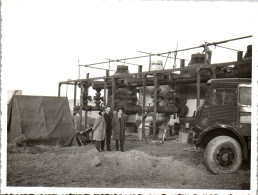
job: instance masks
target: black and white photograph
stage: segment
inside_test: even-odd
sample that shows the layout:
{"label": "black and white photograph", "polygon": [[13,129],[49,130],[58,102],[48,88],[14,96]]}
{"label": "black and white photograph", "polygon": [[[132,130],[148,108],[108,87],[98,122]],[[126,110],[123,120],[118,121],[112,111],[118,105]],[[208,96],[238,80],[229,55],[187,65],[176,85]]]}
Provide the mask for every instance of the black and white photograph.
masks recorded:
{"label": "black and white photograph", "polygon": [[65,194],[69,193],[110,194],[256,194],[257,186],[257,55],[257,43],[258,1],[200,1],[116,0],[107,1],[103,0],[2,0],[1,5],[2,22],[1,99],[1,193],[6,194]]}

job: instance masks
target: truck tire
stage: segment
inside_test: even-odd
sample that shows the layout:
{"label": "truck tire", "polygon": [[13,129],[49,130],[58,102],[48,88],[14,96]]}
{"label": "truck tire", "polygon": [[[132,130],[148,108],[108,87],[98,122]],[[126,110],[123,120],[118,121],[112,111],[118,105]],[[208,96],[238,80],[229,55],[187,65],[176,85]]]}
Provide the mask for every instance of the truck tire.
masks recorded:
{"label": "truck tire", "polygon": [[241,146],[240,145],[236,140],[231,137],[227,136],[218,136],[210,141],[207,146],[204,153],[204,162],[207,167],[211,172],[215,174],[224,173],[232,173],[236,171],[241,165],[243,159]]}

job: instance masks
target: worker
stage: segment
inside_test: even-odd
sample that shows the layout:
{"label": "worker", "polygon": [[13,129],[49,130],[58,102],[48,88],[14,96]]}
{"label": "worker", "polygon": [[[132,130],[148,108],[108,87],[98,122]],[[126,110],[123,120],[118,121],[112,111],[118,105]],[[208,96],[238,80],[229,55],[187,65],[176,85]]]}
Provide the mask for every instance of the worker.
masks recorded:
{"label": "worker", "polygon": [[104,149],[104,141],[106,133],[106,124],[103,114],[104,114],[104,110],[103,112],[100,111],[97,117],[94,125],[92,129],[94,133],[93,134],[93,140],[95,140],[95,146],[96,148],[99,152],[104,151],[100,149]]}
{"label": "worker", "polygon": [[125,121],[125,115],[124,117],[122,109],[118,109],[118,110],[117,114],[115,114],[112,120],[113,138],[116,142],[116,151],[118,151],[120,145],[120,149],[123,153],[124,152],[125,136],[125,126],[126,128]]}
{"label": "worker", "polygon": [[[111,110],[110,106],[107,106],[105,110],[104,116],[106,124],[106,137],[104,141],[104,145],[105,145],[105,140],[106,141],[107,151],[111,151],[111,147],[110,146],[111,142],[112,128],[112,124],[111,126],[113,116],[111,112]],[[103,151],[104,149],[105,146],[103,146]]]}

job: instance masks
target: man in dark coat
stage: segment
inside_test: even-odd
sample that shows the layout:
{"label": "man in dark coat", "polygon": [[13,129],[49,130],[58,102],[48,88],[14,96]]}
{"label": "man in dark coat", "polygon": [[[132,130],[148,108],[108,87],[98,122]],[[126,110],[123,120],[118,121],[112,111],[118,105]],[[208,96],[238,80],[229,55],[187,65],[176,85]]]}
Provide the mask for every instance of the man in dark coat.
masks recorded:
{"label": "man in dark coat", "polygon": [[[111,112],[111,109],[108,105],[105,110],[104,116],[106,124],[106,139],[105,137],[107,147],[107,151],[111,151],[110,145],[111,141],[112,129],[112,124],[111,126],[113,116]],[[104,150],[104,143],[103,145],[102,148],[103,146],[102,150]]]}
{"label": "man in dark coat", "polygon": [[[112,120],[113,135],[113,139],[116,140],[116,151],[120,150],[119,149],[119,144],[120,146],[120,149],[123,153],[124,151],[124,146],[125,136],[125,132],[126,122],[125,117],[122,113],[122,109],[119,109],[117,114],[115,114]],[[119,143],[120,141],[120,144]]]}

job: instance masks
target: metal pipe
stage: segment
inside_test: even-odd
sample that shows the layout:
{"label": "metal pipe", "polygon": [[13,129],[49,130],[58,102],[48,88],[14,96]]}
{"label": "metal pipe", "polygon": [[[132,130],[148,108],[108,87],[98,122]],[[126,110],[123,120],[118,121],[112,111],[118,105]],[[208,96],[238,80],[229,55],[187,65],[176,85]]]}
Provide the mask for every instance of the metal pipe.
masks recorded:
{"label": "metal pipe", "polygon": [[211,68],[212,74],[212,78],[215,79],[216,77],[216,65],[212,65]]}
{"label": "metal pipe", "polygon": [[[142,73],[142,65],[138,65],[138,73]],[[141,78],[141,75],[138,75],[138,78]]]}
{"label": "metal pipe", "polygon": [[159,86],[158,79],[158,74],[155,74],[154,77],[154,104],[153,113],[154,111],[153,116],[153,139],[156,139],[156,127],[157,129],[156,125],[157,127],[156,118],[157,111],[158,101],[158,90]]}
{"label": "metal pipe", "polygon": [[[74,85],[74,102],[73,103],[75,108],[76,104],[77,92],[77,82],[75,82]],[[73,110],[74,110],[74,109],[73,108]]]}
{"label": "metal pipe", "polygon": [[80,86],[80,107],[79,116],[80,114],[79,120],[79,125],[80,123],[79,128],[80,132],[82,129],[82,110],[83,104],[82,106],[83,100],[83,84],[81,81]]}
{"label": "metal pipe", "polygon": [[[181,59],[180,62],[180,68],[184,68],[185,66],[185,60]],[[182,71],[179,72],[182,73]]]}
{"label": "metal pipe", "polygon": [[226,49],[234,51],[238,51],[237,52],[241,50],[239,50],[230,48],[218,45],[216,45],[216,47],[220,47]]}
{"label": "metal pipe", "polygon": [[73,125],[75,125],[74,123],[75,113],[76,101],[76,97],[77,93],[76,95],[77,91],[76,93],[77,87],[77,82],[75,82],[74,85],[74,95],[73,108],[73,112],[72,119]]}
{"label": "metal pipe", "polygon": [[107,70],[115,72],[115,70],[111,70],[103,68],[96,67],[92,67],[88,65],[78,65],[81,66],[90,68],[103,70]]}
{"label": "metal pipe", "polygon": [[[165,65],[164,63],[163,69],[165,69],[166,64],[170,54],[169,52],[168,55],[166,58]],[[164,57],[166,56],[161,56]]]}
{"label": "metal pipe", "polygon": [[109,62],[108,70],[110,73],[110,68],[111,64],[110,63],[110,59]]}
{"label": "metal pipe", "polygon": [[106,99],[107,95],[106,96],[107,88],[107,81],[105,78],[104,83],[104,105],[106,108],[107,102],[107,97]]}
{"label": "metal pipe", "polygon": [[[158,54],[158,56],[162,57],[176,60],[176,59],[180,60],[184,60],[189,61],[188,59],[180,58],[176,58],[172,57],[168,56],[170,57],[166,56],[162,56],[166,54]],[[167,53],[170,54],[170,52]]]}
{"label": "metal pipe", "polygon": [[[78,79],[80,79],[80,67],[78,63]],[[79,59],[78,62],[79,64]]]}
{"label": "metal pipe", "polygon": [[243,58],[243,51],[239,51],[238,53],[237,51],[237,61],[241,61]]}
{"label": "metal pipe", "polygon": [[149,56],[149,72],[151,68],[151,53]]}
{"label": "metal pipe", "polygon": [[[152,73],[150,74],[159,73],[165,73],[169,74],[171,72],[181,71],[182,69],[180,68],[176,68],[174,69],[159,70],[153,71],[148,71],[140,73],[134,73],[119,75],[112,75],[109,77],[114,78],[122,78],[135,76],[140,75],[147,74]],[[252,63],[252,61],[251,59],[247,59],[243,62],[244,61],[236,61],[230,62],[220,63],[205,65],[200,65],[200,68],[209,68],[212,66],[210,65],[215,65],[217,67],[221,67],[233,65],[243,64],[247,64]],[[68,81],[62,81],[58,83],[65,84],[72,84],[73,86],[73,82],[92,81],[107,78],[102,76],[103,77],[98,77],[86,79],[79,79]],[[195,70],[195,66],[187,66],[183,68],[185,69],[183,70]]]}
{"label": "metal pipe", "polygon": [[116,84],[116,80],[114,77],[112,80],[112,103],[111,108],[114,112],[115,108],[115,98]]}
{"label": "metal pipe", "polygon": [[[96,63],[84,65],[79,65],[82,66],[86,66],[102,64],[106,63],[115,62],[119,62],[123,60],[137,59],[138,58],[148,57],[152,55],[157,55],[159,56],[165,54],[178,52],[183,51],[192,50],[190,49],[195,49],[203,47],[205,47],[205,45],[204,44],[194,47],[192,47],[184,49],[177,50],[166,52],[155,54],[153,54],[142,56],[133,57],[120,59],[114,60],[112,60]],[[231,39],[226,40],[217,42],[207,43],[207,46],[215,45],[215,46],[219,44],[225,43],[231,41],[239,40],[241,39],[248,38],[252,37],[252,35],[248,35],[250,36],[247,36]],[[140,52],[143,53],[148,53],[146,52]]]}
{"label": "metal pipe", "polygon": [[149,55],[144,55],[146,56],[141,56],[126,58],[122,59],[112,60],[102,62],[89,64],[83,65],[79,65],[82,66],[89,66],[103,64],[113,62],[119,62],[123,60],[127,60],[136,59],[140,58],[149,57]]}
{"label": "metal pipe", "polygon": [[208,52],[207,43],[206,41],[204,46],[205,60],[205,65],[209,64],[208,63],[208,61],[207,54],[208,56],[207,50]]}
{"label": "metal pipe", "polygon": [[[175,78],[175,75],[173,75],[173,81],[172,81],[169,79],[167,79],[159,81],[160,85],[168,85],[172,82],[176,82],[179,84],[183,84],[196,83],[197,79],[196,78],[196,74],[194,77],[184,78]],[[120,88],[131,86],[132,87],[142,87],[143,85],[143,80],[141,79],[135,78],[132,80],[130,80],[125,83],[127,84],[118,84],[116,85]],[[92,85],[94,85],[93,87],[94,89],[101,88],[99,89],[104,89],[104,82],[100,82],[98,83]],[[153,86],[154,84],[154,78],[147,78],[146,81],[146,86]],[[211,76],[201,77],[201,82],[205,82],[212,77],[209,77]],[[112,84],[111,82],[107,82],[107,87],[108,89],[112,88]]]}
{"label": "metal pipe", "polygon": [[[153,54],[148,52],[138,51],[138,52],[152,55],[153,56],[158,56],[166,58],[175,59],[182,59],[184,58],[177,58],[168,56],[170,55],[170,54],[175,52],[175,54],[177,50],[176,50],[172,52],[170,51],[166,53],[161,53]],[[167,56],[162,56],[166,54],[167,54],[169,55]],[[185,59],[183,59],[188,61],[190,60]]]}
{"label": "metal pipe", "polygon": [[143,92],[142,99],[143,97],[142,102],[142,133],[140,139],[140,140],[142,139],[142,135],[145,135],[145,116],[146,118],[145,113],[144,109],[145,111],[146,97],[146,80],[147,74],[143,76],[143,86],[142,91],[143,89],[142,94]]}
{"label": "metal pipe", "polygon": [[[226,40],[217,42],[207,43],[207,46],[215,45],[215,46],[219,44],[221,44],[232,41],[243,39],[247,38],[251,38],[253,36],[252,35],[248,36],[242,37],[231,39]],[[195,49],[202,48],[206,46],[203,44],[195,47],[193,47],[188,48],[177,50],[167,52],[159,53],[159,55],[161,55],[171,53],[185,51]],[[154,55],[158,55],[156,54],[151,54]]]}
{"label": "metal pipe", "polygon": [[200,66],[198,65],[196,66],[197,78],[197,108],[200,104],[200,83],[201,79],[200,76],[201,78],[200,73]]}
{"label": "metal pipe", "polygon": [[106,77],[109,77],[109,70],[106,70]]}
{"label": "metal pipe", "polygon": [[58,87],[58,97],[60,97],[61,93],[61,87],[62,83],[59,82]]}
{"label": "metal pipe", "polygon": [[[86,108],[85,113],[85,119],[84,123],[85,121],[84,128],[85,130],[87,127],[87,113],[88,113]],[[88,95],[88,88],[90,87],[86,86],[85,86],[84,90],[87,90],[87,97]],[[86,100],[85,108],[86,107],[87,109],[88,105],[88,100]],[[88,76],[88,75],[87,74],[87,76]]]}
{"label": "metal pipe", "polygon": [[125,64],[138,66],[143,66],[143,65],[131,63],[126,62],[122,62]]}

